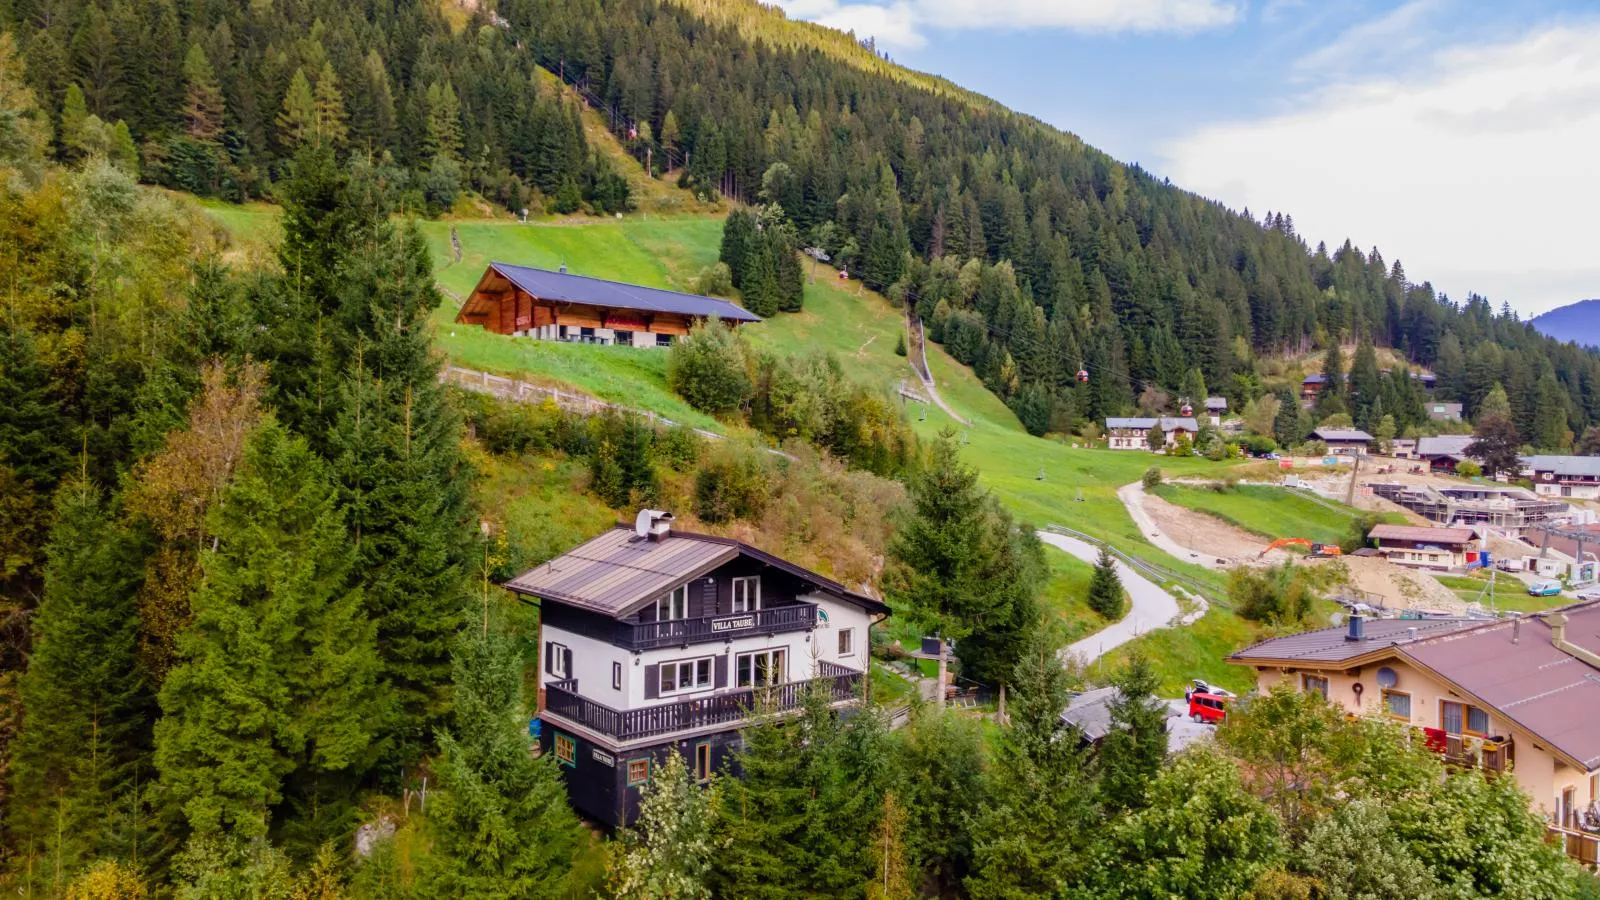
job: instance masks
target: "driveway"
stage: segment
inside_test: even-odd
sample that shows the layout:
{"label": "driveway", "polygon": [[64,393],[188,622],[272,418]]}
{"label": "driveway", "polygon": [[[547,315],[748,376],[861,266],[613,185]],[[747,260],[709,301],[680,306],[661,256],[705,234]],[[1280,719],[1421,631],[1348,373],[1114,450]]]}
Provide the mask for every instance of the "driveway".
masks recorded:
{"label": "driveway", "polygon": [[1117,494],[1135,524],[1150,543],[1177,559],[1217,570],[1224,570],[1230,565],[1226,562],[1219,562],[1215,556],[1201,554],[1165,535],[1144,509],[1145,490],[1141,482],[1134,482],[1118,489]]}
{"label": "driveway", "polygon": [[[1118,560],[1114,565],[1131,602],[1129,612],[1119,621],[1096,633],[1071,644],[1062,651],[1063,656],[1076,656],[1087,665],[1104,654],[1149,631],[1165,627],[1180,616],[1180,608],[1176,599],[1161,587]],[[1036,533],[1042,542],[1068,553],[1092,565],[1098,560],[1099,549],[1084,541],[1047,531],[1040,531]]]}

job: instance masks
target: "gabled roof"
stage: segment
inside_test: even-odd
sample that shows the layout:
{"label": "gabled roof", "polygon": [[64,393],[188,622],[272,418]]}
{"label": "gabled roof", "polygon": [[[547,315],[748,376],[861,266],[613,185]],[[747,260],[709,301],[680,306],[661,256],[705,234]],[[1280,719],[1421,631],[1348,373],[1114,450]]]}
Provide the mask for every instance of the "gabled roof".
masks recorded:
{"label": "gabled roof", "polygon": [[1198,421],[1193,417],[1179,417],[1163,416],[1158,419],[1154,417],[1109,417],[1105,420],[1107,429],[1125,428],[1130,429],[1148,429],[1156,427],[1158,422],[1163,431],[1180,430],[1198,432]]}
{"label": "gabled roof", "polygon": [[1473,530],[1469,528],[1442,528],[1422,526],[1379,524],[1368,533],[1369,538],[1377,540],[1395,540],[1443,544],[1466,544],[1476,539]]}
{"label": "gabled roof", "polygon": [[1318,428],[1312,432],[1313,436],[1325,441],[1353,441],[1370,442],[1375,439],[1366,432],[1358,429]]}
{"label": "gabled roof", "polygon": [[1419,456],[1451,456],[1465,459],[1465,450],[1477,439],[1472,435],[1446,435],[1418,438],[1417,451]]}
{"label": "gabled roof", "polygon": [[1086,740],[1093,742],[1098,741],[1108,734],[1112,726],[1110,706],[1118,697],[1119,689],[1113,686],[1094,689],[1079,694],[1071,698],[1066,709],[1060,715],[1061,723],[1076,727]]}
{"label": "gabled roof", "polygon": [[1321,384],[1325,383],[1327,379],[1326,376],[1320,373],[1313,373],[1315,374],[1307,375],[1303,380],[1302,384]]}
{"label": "gabled roof", "polygon": [[1207,397],[1204,404],[1206,409],[1211,410],[1219,410],[1226,411],[1228,408],[1228,401],[1226,397]]}
{"label": "gabled roof", "polygon": [[1158,419],[1151,417],[1109,417],[1105,420],[1107,429],[1124,428],[1134,429],[1139,428],[1149,429],[1156,426]]}
{"label": "gabled roof", "polygon": [[[1541,615],[1489,621],[1463,619],[1367,621],[1363,640],[1347,641],[1345,627],[1336,627],[1266,640],[1230,656],[1229,662],[1258,665],[1297,664],[1347,667],[1391,657],[1402,659],[1454,686],[1470,702],[1477,703],[1549,746],[1560,756],[1588,772],[1600,765],[1600,667],[1557,645],[1546,619]],[[1561,608],[1567,618],[1566,641],[1591,657],[1600,654],[1600,600]]]}
{"label": "gabled roof", "polygon": [[747,322],[761,321],[760,317],[726,300],[505,263],[490,262],[490,267],[522,290],[541,300],[653,312],[671,313],[706,318],[716,316],[728,321]]}
{"label": "gabled roof", "polygon": [[708,573],[741,556],[748,556],[814,585],[818,589],[874,612],[888,612],[888,607],[880,601],[849,590],[837,582],[734,539],[676,531],[653,541],[639,536],[628,526],[621,525],[507,582],[504,586],[512,591],[618,618],[687,582]]}
{"label": "gabled roof", "polygon": [[1600,456],[1577,456],[1537,455],[1522,458],[1522,462],[1535,471],[1550,471],[1559,476],[1600,476]]}

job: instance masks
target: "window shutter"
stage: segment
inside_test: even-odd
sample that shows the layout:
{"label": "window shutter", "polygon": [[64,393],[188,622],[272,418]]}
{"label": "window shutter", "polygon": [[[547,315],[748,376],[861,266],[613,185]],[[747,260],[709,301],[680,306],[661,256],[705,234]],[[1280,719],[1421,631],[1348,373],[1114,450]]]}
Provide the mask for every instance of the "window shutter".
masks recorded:
{"label": "window shutter", "polygon": [[644,667],[645,689],[645,699],[659,699],[659,665],[653,664]]}
{"label": "window shutter", "polygon": [[547,641],[544,643],[543,666],[545,674],[554,674],[553,661],[553,642]]}
{"label": "window shutter", "polygon": [[623,672],[623,667],[621,662],[612,662],[612,686],[614,690],[622,690]]}
{"label": "window shutter", "polygon": [[710,616],[719,615],[722,611],[718,608],[717,597],[717,587],[715,579],[709,577],[704,581],[701,593],[701,601],[702,607],[701,616]]}
{"label": "window shutter", "polygon": [[570,648],[563,648],[564,657],[563,662],[564,677],[569,679],[574,677],[573,662],[572,652]]}
{"label": "window shutter", "polygon": [[726,654],[718,654],[714,659],[713,687],[719,689],[727,687],[728,683],[728,658]]}

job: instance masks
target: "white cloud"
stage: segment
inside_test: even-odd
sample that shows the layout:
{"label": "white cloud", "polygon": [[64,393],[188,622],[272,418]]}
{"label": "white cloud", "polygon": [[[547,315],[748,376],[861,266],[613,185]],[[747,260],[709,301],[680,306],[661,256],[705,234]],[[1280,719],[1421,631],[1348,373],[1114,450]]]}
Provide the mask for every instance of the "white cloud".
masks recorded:
{"label": "white cloud", "polygon": [[1033,28],[1063,29],[1084,32],[1190,32],[1231,24],[1240,16],[1241,6],[1233,0],[867,0],[861,3],[844,0],[775,0],[791,18],[804,19],[877,39],[878,43],[898,47],[921,47],[928,29],[962,30],[971,29],[1015,30]]}
{"label": "white cloud", "polygon": [[1435,52],[1405,76],[1338,80],[1296,99],[1292,111],[1258,120],[1211,125],[1168,146],[1165,172],[1177,184],[1260,214],[1273,209],[1292,214],[1302,236],[1336,246],[1348,236],[1367,247],[1378,245],[1388,260],[1403,259],[1409,277],[1429,280],[1459,301],[1471,290],[1530,313],[1600,294],[1600,257],[1595,251],[1594,209],[1600,208],[1600,170],[1592,156],[1600,141],[1600,22],[1547,29],[1496,46],[1464,46]]}
{"label": "white cloud", "polygon": [[1410,0],[1385,14],[1350,27],[1324,46],[1296,61],[1294,69],[1302,75],[1343,74],[1359,66],[1371,67],[1382,63],[1400,60],[1424,46],[1428,33],[1422,26],[1426,20],[1445,5],[1444,0]]}

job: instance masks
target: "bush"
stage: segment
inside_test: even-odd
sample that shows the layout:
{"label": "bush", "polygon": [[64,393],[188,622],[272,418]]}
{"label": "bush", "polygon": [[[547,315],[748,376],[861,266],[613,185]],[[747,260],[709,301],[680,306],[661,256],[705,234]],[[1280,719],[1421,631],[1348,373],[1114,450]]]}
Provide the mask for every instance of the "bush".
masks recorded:
{"label": "bush", "polygon": [[768,475],[758,453],[751,451],[741,453],[728,449],[702,467],[696,474],[694,488],[696,515],[705,522],[718,525],[735,519],[754,519],[762,513],[771,487]]}
{"label": "bush", "polygon": [[734,289],[731,271],[726,263],[718,262],[703,269],[694,282],[693,288],[695,292],[704,295],[724,297],[732,296]]}
{"label": "bush", "polygon": [[1152,466],[1147,468],[1142,477],[1142,484],[1147,489],[1153,488],[1161,484],[1163,480],[1162,472],[1158,467]]}
{"label": "bush", "polygon": [[1468,478],[1480,477],[1483,472],[1482,467],[1475,462],[1468,460],[1463,460],[1456,465],[1455,472],[1459,477]]}
{"label": "bush", "polygon": [[1229,571],[1227,590],[1235,609],[1241,617],[1254,621],[1275,625],[1300,623],[1309,613],[1313,599],[1312,580],[1305,569],[1290,562],[1277,567],[1256,569],[1241,565]]}
{"label": "bush", "polygon": [[743,340],[717,318],[713,318],[704,324],[696,326],[689,334],[675,342],[671,350],[668,365],[668,385],[695,408],[713,414],[730,412],[741,407],[750,399],[752,388],[747,361],[747,352]]}

